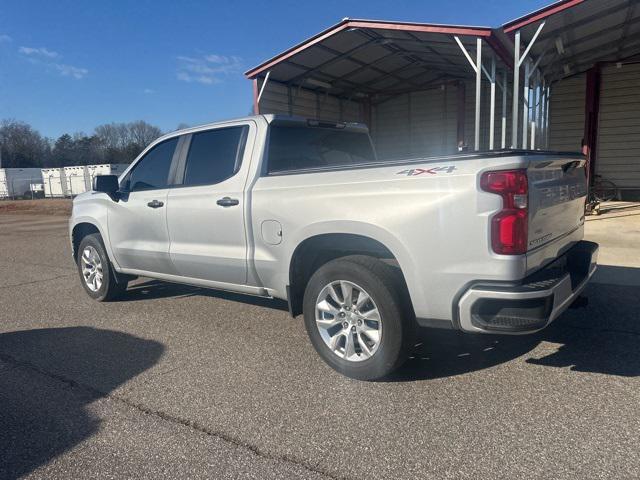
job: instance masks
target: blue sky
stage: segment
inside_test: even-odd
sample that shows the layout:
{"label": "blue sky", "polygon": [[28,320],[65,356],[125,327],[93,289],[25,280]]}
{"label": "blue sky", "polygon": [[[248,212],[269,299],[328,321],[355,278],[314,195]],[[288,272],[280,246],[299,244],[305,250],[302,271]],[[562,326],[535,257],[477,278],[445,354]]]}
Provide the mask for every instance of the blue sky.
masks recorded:
{"label": "blue sky", "polygon": [[101,1],[59,0],[55,1],[3,0],[0,4],[0,118],[14,118],[30,123],[45,135],[54,138],[65,132],[91,132],[98,124],[143,119],[165,130],[174,129],[180,122],[192,125],[248,114],[252,103],[250,82],[242,76],[245,70],[339,21],[343,17],[496,26],[551,2],[543,0],[459,0],[455,1],[327,0],[320,2],[284,0],[262,1],[213,1],[119,0]]}

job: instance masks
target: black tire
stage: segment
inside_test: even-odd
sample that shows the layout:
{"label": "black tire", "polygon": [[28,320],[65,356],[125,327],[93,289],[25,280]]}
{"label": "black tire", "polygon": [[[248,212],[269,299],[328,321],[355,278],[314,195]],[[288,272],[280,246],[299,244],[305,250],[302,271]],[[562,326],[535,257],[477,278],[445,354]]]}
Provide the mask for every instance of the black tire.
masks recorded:
{"label": "black tire", "polygon": [[[303,304],[304,319],[306,328],[312,344],[318,353],[327,364],[344,375],[355,379],[371,381],[380,379],[387,376],[401,366],[407,358],[414,335],[415,321],[408,296],[400,280],[398,270],[375,258],[359,255],[354,255],[333,260],[321,266],[311,277],[306,287]],[[345,280],[362,287],[377,305],[383,325],[381,339],[377,349],[369,359],[355,362],[346,360],[332,351],[323,339],[316,324],[316,304],[318,297],[325,286],[338,280]]]}
{"label": "black tire", "polygon": [[[108,257],[100,234],[94,233],[84,237],[81,241],[78,249],[76,263],[82,286],[89,296],[95,300],[102,302],[114,300],[122,296],[126,290],[128,282],[124,278],[117,282],[113,267]],[[95,292],[88,286],[83,274],[82,259],[83,253],[87,247],[92,247],[97,253],[100,259],[102,266],[102,284]]]}

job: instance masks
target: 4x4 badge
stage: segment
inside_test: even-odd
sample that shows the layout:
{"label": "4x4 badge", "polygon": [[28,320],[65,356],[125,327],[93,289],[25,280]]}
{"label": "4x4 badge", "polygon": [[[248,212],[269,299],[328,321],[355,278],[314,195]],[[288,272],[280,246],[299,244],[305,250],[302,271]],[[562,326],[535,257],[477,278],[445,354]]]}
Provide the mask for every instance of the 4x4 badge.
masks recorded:
{"label": "4x4 badge", "polygon": [[417,168],[413,169],[406,169],[396,173],[398,174],[396,175],[416,176],[424,174],[429,174],[434,175],[440,173],[451,173],[456,170],[456,166],[442,166],[438,167],[434,167],[430,169]]}

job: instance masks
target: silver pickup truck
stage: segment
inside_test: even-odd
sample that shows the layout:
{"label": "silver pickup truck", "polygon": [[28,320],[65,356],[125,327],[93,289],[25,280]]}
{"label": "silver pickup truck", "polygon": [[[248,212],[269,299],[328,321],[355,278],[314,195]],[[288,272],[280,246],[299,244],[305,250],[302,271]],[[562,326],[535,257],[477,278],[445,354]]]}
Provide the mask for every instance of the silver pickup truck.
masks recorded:
{"label": "silver pickup truck", "polygon": [[128,282],[138,276],[287,300],[292,315],[303,314],[310,340],[321,357],[337,371],[360,380],[384,377],[401,365],[410,352],[416,326],[456,329],[470,333],[519,334],[539,331],[560,315],[578,296],[596,269],[597,245],[583,241],[584,209],[587,187],[585,161],[580,154],[528,151],[504,151],[433,158],[378,160],[366,127],[358,124],[333,123],[289,117],[262,115],[172,132],[151,144],[119,178],[107,175],[95,178],[94,190],[75,197],[70,225],[72,249],[84,290],[97,301],[111,300],[125,293]]}

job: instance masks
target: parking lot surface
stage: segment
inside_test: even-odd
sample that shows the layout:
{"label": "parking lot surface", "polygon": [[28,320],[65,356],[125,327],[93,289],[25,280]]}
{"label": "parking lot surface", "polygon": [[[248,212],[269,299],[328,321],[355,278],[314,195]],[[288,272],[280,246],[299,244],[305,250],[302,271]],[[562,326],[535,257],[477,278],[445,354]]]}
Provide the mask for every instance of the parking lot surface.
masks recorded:
{"label": "parking lot surface", "polygon": [[[640,474],[640,270],[606,248],[599,279],[585,291],[590,301],[587,308],[570,310],[545,331],[528,337],[469,336],[446,331],[422,331],[412,359],[397,375],[385,382],[369,383],[350,380],[329,369],[312,350],[300,318],[289,318],[285,303],[139,279],[131,287],[124,301],[98,304],[83,292],[70,256],[65,217],[9,214],[0,216],[0,478],[337,478],[638,478]],[[640,215],[617,225],[588,225],[600,241],[626,234],[623,250],[640,246]]]}

